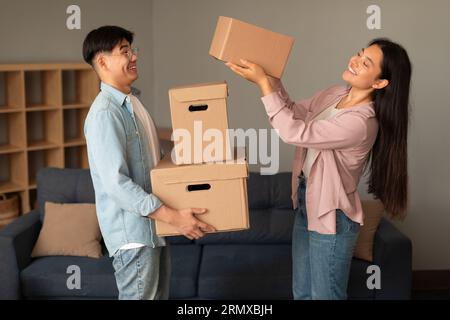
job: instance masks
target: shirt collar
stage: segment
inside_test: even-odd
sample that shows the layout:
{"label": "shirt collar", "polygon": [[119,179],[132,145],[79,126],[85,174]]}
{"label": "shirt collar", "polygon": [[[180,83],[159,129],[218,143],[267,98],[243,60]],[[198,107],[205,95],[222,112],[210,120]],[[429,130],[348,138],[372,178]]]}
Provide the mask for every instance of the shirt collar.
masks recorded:
{"label": "shirt collar", "polygon": [[107,84],[103,82],[101,82],[101,90],[109,94],[110,94],[117,104],[121,105],[125,102],[130,103],[130,100],[131,92],[130,95],[125,94],[119,90],[110,85]]}
{"label": "shirt collar", "polygon": [[129,95],[125,94],[117,89],[103,82],[101,82],[101,91],[106,93],[110,95],[115,102],[120,106],[121,106],[125,105],[128,110],[128,111],[132,113],[131,98],[131,92]]}

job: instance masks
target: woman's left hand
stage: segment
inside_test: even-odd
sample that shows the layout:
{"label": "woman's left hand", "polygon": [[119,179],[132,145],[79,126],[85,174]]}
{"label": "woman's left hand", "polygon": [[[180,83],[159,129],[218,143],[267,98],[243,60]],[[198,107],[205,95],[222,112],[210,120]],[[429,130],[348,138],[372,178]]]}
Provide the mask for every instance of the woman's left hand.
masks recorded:
{"label": "woman's left hand", "polygon": [[240,60],[243,66],[238,65],[227,61],[226,65],[234,72],[244,78],[259,85],[263,80],[267,79],[267,75],[262,67],[256,64],[240,58]]}
{"label": "woman's left hand", "polygon": [[229,62],[225,63],[231,70],[243,78],[256,84],[259,86],[264,95],[268,94],[273,91],[269,80],[267,75],[262,67],[257,64],[248,61],[243,59],[241,59],[242,66]]}

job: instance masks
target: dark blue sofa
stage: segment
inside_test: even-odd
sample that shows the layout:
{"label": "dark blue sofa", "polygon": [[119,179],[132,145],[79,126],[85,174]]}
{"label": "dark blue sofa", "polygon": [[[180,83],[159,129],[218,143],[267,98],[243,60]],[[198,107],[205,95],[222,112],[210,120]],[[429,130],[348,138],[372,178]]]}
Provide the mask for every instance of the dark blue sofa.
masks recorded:
{"label": "dark blue sofa", "polygon": [[[190,241],[183,237],[170,238],[172,260],[171,299],[291,299],[291,234],[293,219],[290,197],[290,173],[282,173],[272,176],[262,176],[251,172],[248,184],[251,229],[245,231],[226,233],[211,234],[198,241]],[[0,299],[116,299],[118,294],[110,258],[106,255],[99,259],[55,256],[32,259],[30,255],[41,229],[40,208],[20,217],[0,232]],[[374,251],[374,263],[382,269],[381,290],[369,290],[365,284],[369,275],[365,272],[370,263],[354,258],[352,263],[348,291],[349,299],[409,299],[411,291],[411,242],[389,222],[383,219],[375,236]],[[46,168],[38,172],[38,200],[41,209],[45,201],[68,203],[94,203],[94,192],[88,170]],[[66,270],[72,264],[81,268],[81,289],[68,290],[66,283],[69,275]]]}

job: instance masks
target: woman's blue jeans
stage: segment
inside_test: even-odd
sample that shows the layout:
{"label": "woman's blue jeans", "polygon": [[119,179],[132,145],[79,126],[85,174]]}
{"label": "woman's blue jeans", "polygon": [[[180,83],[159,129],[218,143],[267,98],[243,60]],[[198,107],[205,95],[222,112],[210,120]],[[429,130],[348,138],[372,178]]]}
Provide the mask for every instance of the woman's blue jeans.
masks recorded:
{"label": "woman's blue jeans", "polygon": [[300,177],[298,192],[298,207],[295,213],[295,218],[292,241],[293,271],[293,293],[294,299],[330,300],[347,299],[347,287],[352,257],[359,231],[360,225],[347,217],[342,210],[336,209],[336,234],[322,234],[312,231],[308,231],[307,225],[308,223],[305,203],[306,181],[304,177]]}

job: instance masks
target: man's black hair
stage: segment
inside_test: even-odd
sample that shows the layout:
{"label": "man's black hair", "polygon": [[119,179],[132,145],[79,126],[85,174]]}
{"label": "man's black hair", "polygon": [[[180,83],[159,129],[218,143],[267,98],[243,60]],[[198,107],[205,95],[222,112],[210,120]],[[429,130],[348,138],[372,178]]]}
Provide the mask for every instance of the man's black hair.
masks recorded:
{"label": "man's black hair", "polygon": [[93,60],[97,53],[102,52],[111,52],[115,46],[121,42],[124,39],[128,41],[131,44],[133,41],[134,34],[126,29],[116,26],[103,26],[89,32],[85,39],[83,43],[83,57],[85,61],[91,65],[93,65]]}

